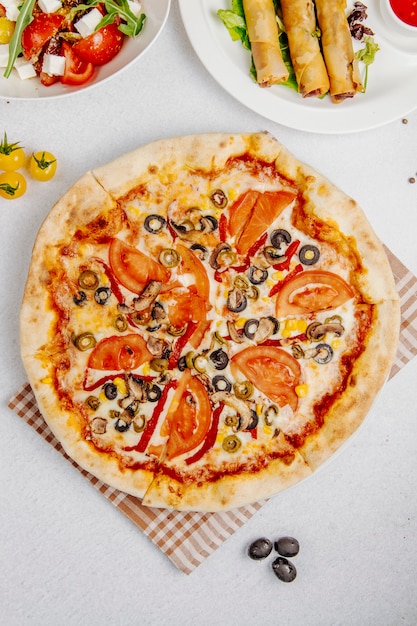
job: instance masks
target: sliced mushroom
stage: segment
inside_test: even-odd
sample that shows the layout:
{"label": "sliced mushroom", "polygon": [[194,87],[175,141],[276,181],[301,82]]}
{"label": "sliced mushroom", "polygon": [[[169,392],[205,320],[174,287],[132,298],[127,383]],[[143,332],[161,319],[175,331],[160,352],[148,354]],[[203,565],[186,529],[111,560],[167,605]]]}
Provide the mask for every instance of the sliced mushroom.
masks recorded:
{"label": "sliced mushroom", "polygon": [[107,420],[104,418],[100,417],[96,417],[90,422],[91,427],[91,431],[95,434],[103,434],[106,432],[107,424]]}
{"label": "sliced mushroom", "polygon": [[221,242],[215,247],[210,256],[209,263],[213,269],[217,270],[221,268],[219,261],[219,255],[222,253],[228,252],[232,253],[232,249],[230,245],[224,242]]}
{"label": "sliced mushroom", "polygon": [[237,313],[242,311],[246,308],[247,304],[247,298],[245,294],[239,289],[234,288],[228,292],[227,302],[227,306],[229,310],[233,312],[237,312]]}
{"label": "sliced mushroom", "polygon": [[327,332],[333,333],[337,336],[341,336],[344,332],[344,328],[341,324],[336,322],[337,323],[330,323],[318,324],[320,323],[311,324],[307,329],[306,333],[309,338],[313,340],[319,340],[325,336]]}
{"label": "sliced mushroom", "polygon": [[211,400],[215,403],[222,403],[236,411],[240,418],[238,425],[234,427],[234,431],[245,430],[251,422],[252,418],[252,414],[248,405],[242,400],[232,394],[225,391],[218,391],[211,395]]}
{"label": "sliced mushroom", "polygon": [[124,409],[128,409],[135,401],[142,402],[146,402],[147,399],[145,386],[142,380],[135,377],[131,374],[127,374],[125,377],[126,384],[128,392],[128,395],[123,398],[119,401],[119,406]]}
{"label": "sliced mushroom", "polygon": [[162,282],[160,281],[151,280],[146,286],[140,295],[136,298],[134,298],[133,303],[135,312],[139,312],[143,311],[147,309],[152,305],[156,298],[158,296],[162,286]]}
{"label": "sliced mushroom", "polygon": [[264,317],[259,320],[259,323],[253,338],[256,343],[262,343],[267,339],[275,332],[276,326],[274,320],[268,317]]}
{"label": "sliced mushroom", "polygon": [[236,328],[232,321],[228,321],[227,324],[229,334],[232,340],[236,343],[243,343],[245,339],[244,335],[239,333]]}
{"label": "sliced mushroom", "polygon": [[162,357],[168,347],[168,342],[161,338],[150,336],[147,341],[147,347],[149,351],[153,356],[158,357]]}

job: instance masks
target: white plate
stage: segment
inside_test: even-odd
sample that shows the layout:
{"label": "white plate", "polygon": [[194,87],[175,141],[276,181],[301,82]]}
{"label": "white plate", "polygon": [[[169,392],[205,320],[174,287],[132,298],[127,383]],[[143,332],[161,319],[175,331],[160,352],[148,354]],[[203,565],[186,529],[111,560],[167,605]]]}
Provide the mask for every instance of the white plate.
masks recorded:
{"label": "white plate", "polygon": [[398,40],[391,44],[385,23],[380,12],[378,0],[369,0],[364,3],[368,6],[366,25],[374,31],[376,41],[380,47],[373,64],[369,66],[368,86],[365,94],[357,94],[355,98],[334,105],[328,97],[321,100],[314,98],[302,99],[300,95],[286,87],[278,86],[262,89],[254,83],[249,74],[250,53],[244,50],[240,41],[233,41],[217,14],[218,9],[231,9],[230,0],[179,0],[180,11],[185,28],[192,45],[204,66],[219,84],[236,99],[252,110],[277,123],[302,131],[325,133],[347,133],[361,131],[380,126],[406,115],[417,107],[417,39]]}
{"label": "white plate", "polygon": [[30,99],[60,97],[70,95],[92,87],[109,79],[133,63],[147,51],[156,40],[165,25],[170,10],[171,0],[141,0],[141,4],[147,19],[138,38],[127,38],[120,52],[112,61],[103,66],[97,68],[94,80],[78,87],[64,85],[59,82],[49,87],[43,86],[37,78],[22,80],[18,77],[14,70],[7,80],[3,75],[4,69],[0,70],[0,97],[6,98],[10,100],[17,99]]}

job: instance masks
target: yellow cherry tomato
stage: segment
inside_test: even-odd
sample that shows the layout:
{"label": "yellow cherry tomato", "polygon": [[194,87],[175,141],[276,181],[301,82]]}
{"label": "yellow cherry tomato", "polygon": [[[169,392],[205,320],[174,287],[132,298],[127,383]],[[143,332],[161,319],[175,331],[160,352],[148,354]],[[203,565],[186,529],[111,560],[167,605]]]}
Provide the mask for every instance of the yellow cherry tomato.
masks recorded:
{"label": "yellow cherry tomato", "polygon": [[0,44],[8,44],[12,37],[15,27],[15,22],[11,21],[7,17],[3,16],[4,17],[0,17]]}
{"label": "yellow cherry tomato", "polygon": [[18,172],[14,171],[7,171],[0,174],[0,197],[8,200],[12,200],[21,197],[26,191],[27,186],[26,181],[23,175]]}
{"label": "yellow cherry tomato", "polygon": [[57,162],[55,157],[52,153],[45,151],[40,151],[32,154],[30,161],[29,170],[32,177],[37,180],[43,182],[51,180],[56,172]]}
{"label": "yellow cherry tomato", "polygon": [[8,142],[6,133],[4,133],[4,137],[0,144],[0,170],[9,171],[15,170],[21,168],[25,164],[26,158],[23,148],[19,147],[19,142],[11,143]]}

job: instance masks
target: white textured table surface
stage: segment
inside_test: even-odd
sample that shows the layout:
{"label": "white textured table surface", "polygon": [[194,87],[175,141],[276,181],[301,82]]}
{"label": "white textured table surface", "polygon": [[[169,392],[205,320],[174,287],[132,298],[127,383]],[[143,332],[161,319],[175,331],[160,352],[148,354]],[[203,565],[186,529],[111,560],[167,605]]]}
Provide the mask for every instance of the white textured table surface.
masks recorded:
{"label": "white textured table surface", "polygon": [[[396,626],[417,624],[417,395],[416,390],[417,360],[411,361],[383,390],[362,429],[346,449],[330,465],[305,482],[277,496],[189,576],[182,573],[155,546],[42,439],[7,408],[7,401],[26,378],[19,356],[18,320],[19,308],[35,233],[55,200],[86,171],[155,138],[212,131],[231,132],[269,130],[297,156],[317,168],[361,204],[379,236],[411,271],[417,274],[417,186],[407,180],[417,172],[417,113],[408,115],[408,125],[399,120],[375,130],[338,136],[301,133],[264,119],[232,99],[206,72],[188,41],[174,0],[168,22],[156,44],[137,62],[110,82],[72,98],[32,102],[0,100],[0,132],[32,149],[49,149],[59,157],[57,178],[47,184],[30,184],[26,196],[13,202],[0,201],[1,246],[0,421],[0,624],[7,626],[42,625],[175,625],[251,624]],[[301,544],[296,581],[288,586],[276,580],[267,561],[255,563],[245,555],[248,544],[259,536],[277,537],[286,533],[296,536]]]}

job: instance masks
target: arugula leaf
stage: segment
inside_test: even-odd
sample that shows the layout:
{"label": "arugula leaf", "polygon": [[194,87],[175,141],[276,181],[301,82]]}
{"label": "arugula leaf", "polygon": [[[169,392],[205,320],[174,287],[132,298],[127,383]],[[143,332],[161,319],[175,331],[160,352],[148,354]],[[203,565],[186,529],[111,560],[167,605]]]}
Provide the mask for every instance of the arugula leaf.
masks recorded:
{"label": "arugula leaf", "polygon": [[[142,30],[146,17],[143,12],[138,18],[133,13],[129,7],[127,0],[104,0],[104,5],[107,12],[96,26],[95,31],[112,23],[117,16],[124,20],[118,27],[121,32],[130,37],[136,37]],[[87,4],[81,4],[71,9],[70,16],[72,20],[74,14],[80,11],[84,11],[103,3],[99,0],[87,0]]]}
{"label": "arugula leaf", "polygon": [[363,88],[364,86],[364,93],[366,90],[368,79],[368,70],[369,66],[374,62],[377,51],[380,50],[379,45],[375,41],[373,37],[369,36],[364,36],[363,40],[365,44],[364,48],[361,49],[356,52],[355,55],[357,59],[365,64],[365,72]]}
{"label": "arugula leaf", "polygon": [[4,77],[8,78],[10,75],[17,57],[23,52],[21,42],[23,30],[33,19],[33,10],[36,0],[25,0],[20,8],[13,35],[9,43],[9,51],[8,62],[4,73]]}

